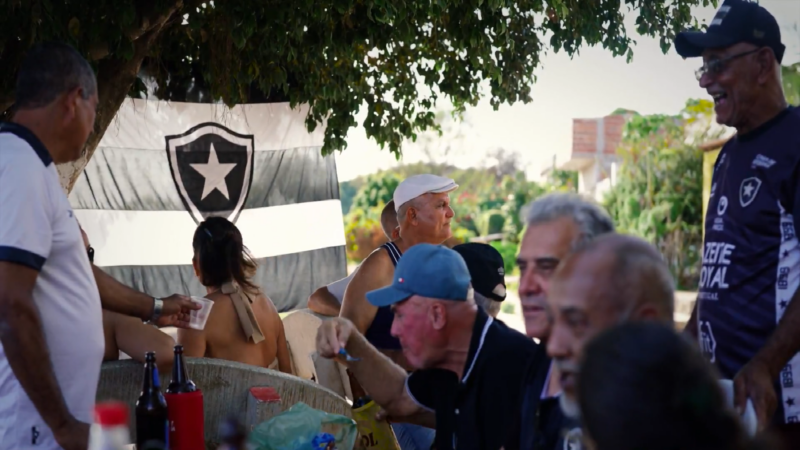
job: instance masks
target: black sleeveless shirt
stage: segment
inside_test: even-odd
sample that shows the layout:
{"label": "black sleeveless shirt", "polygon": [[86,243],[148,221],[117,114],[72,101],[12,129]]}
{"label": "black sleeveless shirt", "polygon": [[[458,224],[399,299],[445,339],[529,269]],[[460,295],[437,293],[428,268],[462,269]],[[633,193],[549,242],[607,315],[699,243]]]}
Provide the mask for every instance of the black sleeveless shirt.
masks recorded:
{"label": "black sleeveless shirt", "polygon": [[[368,341],[378,349],[393,350],[400,350],[401,348],[399,340],[391,335],[391,328],[394,316],[393,312],[389,306],[379,308],[372,323],[366,332],[365,336]],[[402,254],[398,247],[392,242],[388,242],[380,247],[386,250],[390,257],[395,268]]]}

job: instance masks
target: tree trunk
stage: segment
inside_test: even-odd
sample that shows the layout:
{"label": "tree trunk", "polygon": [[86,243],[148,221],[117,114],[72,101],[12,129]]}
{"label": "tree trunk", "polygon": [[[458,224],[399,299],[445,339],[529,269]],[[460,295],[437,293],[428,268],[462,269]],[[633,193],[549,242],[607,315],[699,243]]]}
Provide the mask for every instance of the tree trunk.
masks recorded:
{"label": "tree trunk", "polygon": [[134,53],[129,61],[112,58],[102,60],[98,68],[97,83],[99,102],[93,131],[86,143],[82,157],[76,161],[57,166],[62,186],[68,195],[75,183],[88,163],[107,129],[130,90],[135,81],[142,63],[148,52],[172,17],[182,6],[183,0],[176,0],[174,4],[150,16],[142,16],[140,21],[141,29],[131,31],[129,35],[134,34],[139,36],[133,40],[134,48]]}

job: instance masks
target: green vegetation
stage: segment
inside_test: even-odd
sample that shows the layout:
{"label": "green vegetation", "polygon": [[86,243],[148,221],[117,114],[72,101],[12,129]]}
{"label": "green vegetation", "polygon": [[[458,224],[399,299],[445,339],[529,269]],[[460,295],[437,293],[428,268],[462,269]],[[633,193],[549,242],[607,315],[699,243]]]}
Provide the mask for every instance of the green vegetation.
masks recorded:
{"label": "green vegetation", "polygon": [[662,115],[634,116],[628,121],[619,153],[622,159],[615,185],[605,198],[605,205],[615,221],[619,231],[640,236],[655,244],[664,256],[680,289],[695,289],[699,275],[702,239],[702,152],[697,145],[719,137],[722,131],[713,127],[713,102],[706,100],[688,100],[683,111],[676,116]]}
{"label": "green vegetation", "polygon": [[517,257],[519,242],[499,241],[494,241],[490,243],[501,255],[503,259],[505,273],[511,275],[516,269],[516,264],[515,262]]}
{"label": "green vegetation", "polygon": [[492,244],[503,254],[507,273],[512,273],[515,269],[514,261],[523,224],[520,216],[522,207],[537,197],[553,190],[575,191],[577,187],[577,173],[556,170],[547,182],[541,185],[527,180],[519,165],[518,155],[500,149],[494,153],[495,164],[488,167],[462,169],[451,165],[423,162],[405,165],[342,183],[340,190],[343,205],[352,204],[351,208],[345,211],[345,227],[348,257],[352,261],[360,261],[385,240],[379,224],[380,212],[391,196],[398,182],[409,176],[426,173],[433,173],[452,178],[459,184],[459,189],[451,195],[451,204],[456,214],[452,225],[454,238],[449,244],[468,241],[475,237],[502,233],[502,238]]}
{"label": "green vegetation", "polygon": [[[439,98],[445,98],[460,112],[487,94],[493,106],[531,101],[531,89],[544,51],[562,51],[573,57],[583,45],[601,45],[614,55],[632,57],[632,49],[619,2],[569,2],[562,0],[444,0],[434,1],[341,0],[269,2],[261,0],[126,0],[42,1],[0,0],[0,115],[12,106],[14,79],[26,49],[42,41],[56,40],[70,43],[89,59],[97,70],[100,99],[95,132],[87,145],[89,158],[127,95],[142,96],[146,91],[143,77],[155,81],[158,98],[179,101],[223,102],[228,105],[250,102],[286,101],[311,107],[305,123],[310,130],[326,121],[323,154],[345,149],[348,131],[357,125],[355,115],[364,107],[368,111],[362,124],[369,137],[399,156],[402,142],[436,125],[434,109]],[[675,33],[696,22],[691,16],[691,7],[717,3],[711,0],[676,0],[669,2],[633,2],[628,7],[636,16],[636,32],[660,37],[665,53]],[[70,177],[77,180],[81,166]]]}

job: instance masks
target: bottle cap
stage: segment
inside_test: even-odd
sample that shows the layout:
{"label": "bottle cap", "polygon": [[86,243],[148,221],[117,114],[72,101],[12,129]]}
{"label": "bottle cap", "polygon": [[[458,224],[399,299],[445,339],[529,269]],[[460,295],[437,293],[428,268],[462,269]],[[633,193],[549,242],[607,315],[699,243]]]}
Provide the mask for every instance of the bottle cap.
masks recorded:
{"label": "bottle cap", "polygon": [[106,402],[95,405],[95,422],[102,426],[107,426],[128,425],[129,419],[129,411],[128,406],[124,403],[114,401],[116,402]]}

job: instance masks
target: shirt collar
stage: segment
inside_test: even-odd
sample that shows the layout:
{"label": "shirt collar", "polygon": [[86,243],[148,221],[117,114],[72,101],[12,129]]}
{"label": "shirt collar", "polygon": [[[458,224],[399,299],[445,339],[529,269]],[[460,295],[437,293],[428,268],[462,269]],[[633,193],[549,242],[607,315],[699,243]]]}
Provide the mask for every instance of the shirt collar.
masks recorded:
{"label": "shirt collar", "polygon": [[28,143],[38,155],[42,162],[47,168],[53,161],[51,156],[48,150],[35,134],[27,128],[19,124],[11,122],[0,122],[0,132],[8,132],[22,139]]}
{"label": "shirt collar", "polygon": [[750,141],[763,134],[779,122],[795,108],[790,106],[783,110],[774,117],[743,135],[736,135],[734,138],[740,142],[745,142]]}
{"label": "shirt collar", "polygon": [[461,381],[462,383],[466,383],[471,373],[475,366],[476,361],[483,347],[487,333],[494,319],[484,312],[481,308],[477,308],[477,314],[473,329],[467,360],[465,364],[465,371]]}
{"label": "shirt collar", "polygon": [[552,371],[554,363],[554,360],[550,359],[550,365],[549,363],[547,375],[545,379],[540,397],[541,399],[556,398],[561,395],[561,391],[559,391],[552,396],[548,396],[547,393],[549,385],[550,380],[552,375]]}

